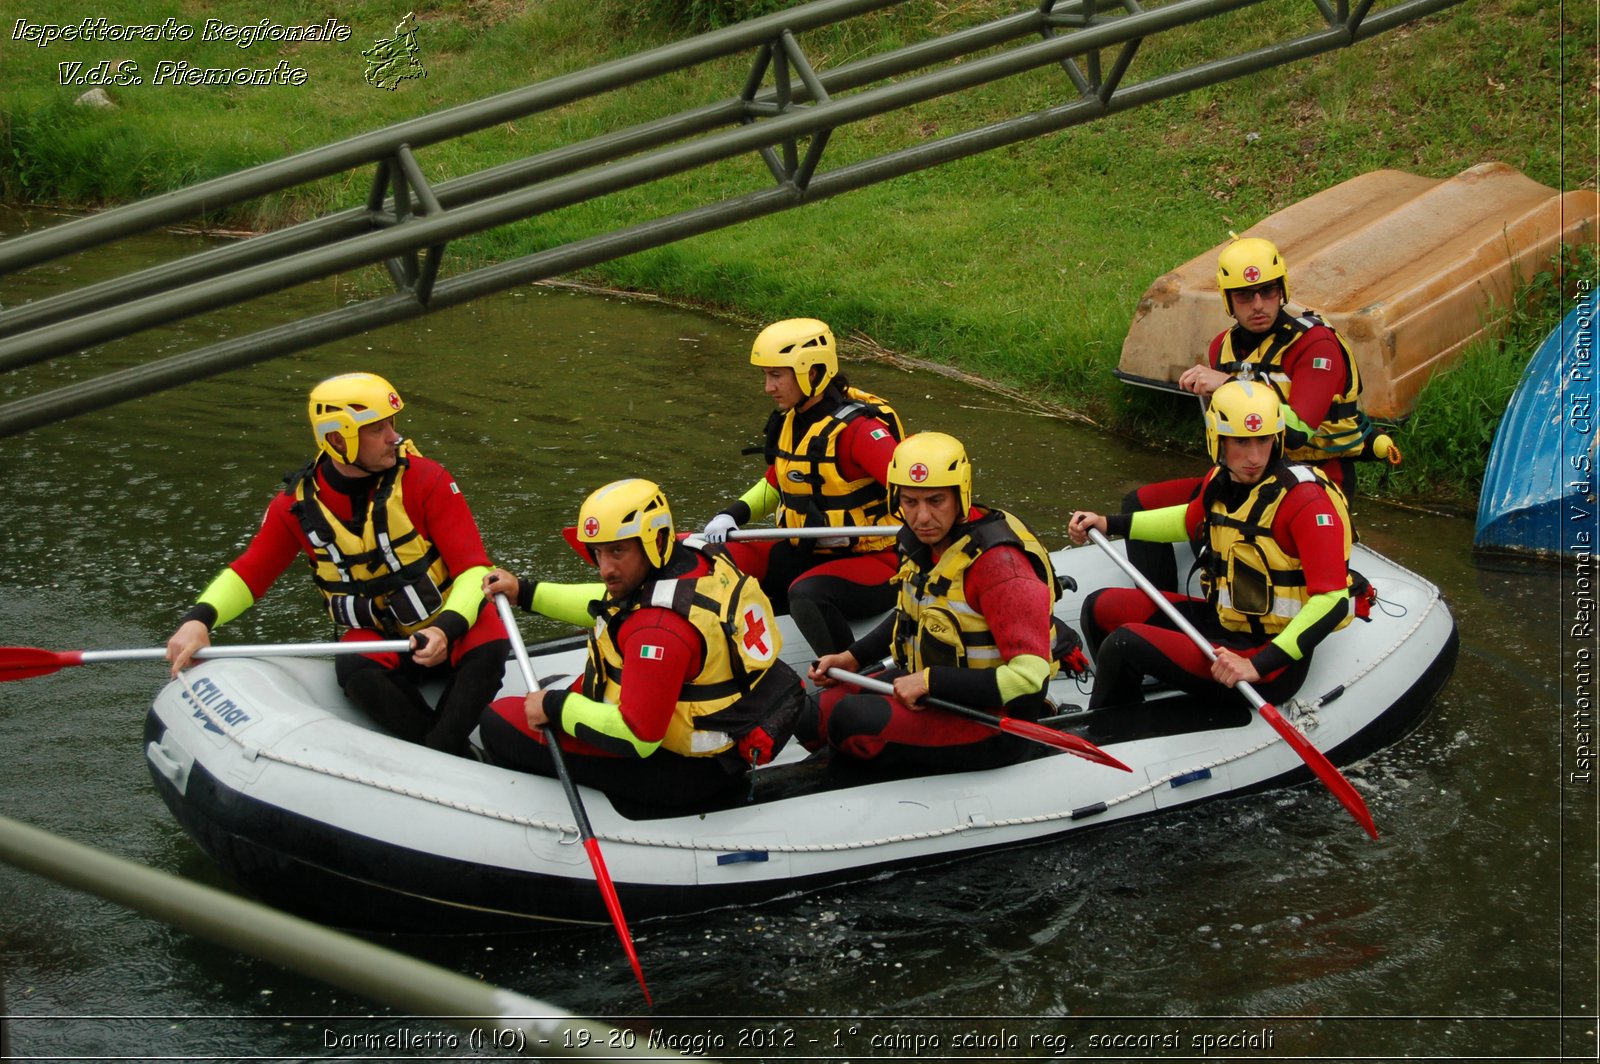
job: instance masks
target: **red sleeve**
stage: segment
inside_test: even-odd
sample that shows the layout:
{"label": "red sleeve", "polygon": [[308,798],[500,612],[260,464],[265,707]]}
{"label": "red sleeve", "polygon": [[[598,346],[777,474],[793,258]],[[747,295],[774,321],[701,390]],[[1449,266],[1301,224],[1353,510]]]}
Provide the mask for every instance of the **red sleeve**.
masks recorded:
{"label": "red sleeve", "polygon": [[625,724],[636,737],[647,742],[659,742],[665,735],[684,683],[698,674],[703,664],[704,652],[699,632],[685,618],[668,609],[652,607],[636,611],[625,619],[618,634],[618,647],[623,663],[619,711]]}
{"label": "red sleeve", "polygon": [[1188,538],[1193,541],[1206,523],[1206,509],[1204,501],[1206,489],[1214,477],[1220,475],[1220,467],[1214,466],[1200,480],[1200,484],[1189,501],[1185,516],[1185,527]]}
{"label": "red sleeve", "polygon": [[421,535],[436,547],[452,575],[459,574],[471,568],[491,564],[472,513],[452,476],[437,462],[419,456],[413,457],[402,482],[406,511]]}
{"label": "red sleeve", "polygon": [[877,418],[859,417],[847,425],[838,444],[838,464],[841,475],[848,480],[857,480],[869,477],[887,486],[887,473],[897,441],[887,425]]}
{"label": "red sleeve", "polygon": [[1032,655],[1051,660],[1050,591],[1036,573],[1023,550],[1012,546],[999,546],[983,552],[967,571],[964,582],[968,602],[982,614],[994,637],[1002,660],[1007,661],[1021,655]]}
{"label": "red sleeve", "polygon": [[1285,552],[1299,559],[1305,575],[1307,591],[1310,596],[1346,587],[1348,569],[1344,553],[1345,527],[1326,491],[1316,484],[1301,483],[1292,488],[1280,506],[1274,520],[1272,536]]}
{"label": "red sleeve", "polygon": [[1326,419],[1334,398],[1347,387],[1350,372],[1347,358],[1334,333],[1324,326],[1315,326],[1304,334],[1292,347],[1285,358],[1284,369],[1290,380],[1290,407],[1301,422],[1314,428],[1321,426]]}
{"label": "red sleeve", "polygon": [[1215,369],[1220,369],[1219,361],[1224,339],[1227,335],[1229,330],[1224,330],[1215,337],[1210,343],[1207,356],[1208,364]]}
{"label": "red sleeve", "polygon": [[310,546],[290,509],[292,500],[288,494],[280,491],[268,506],[259,529],[244,551],[229,565],[248,587],[254,599],[259,600],[300,554],[309,552]]}

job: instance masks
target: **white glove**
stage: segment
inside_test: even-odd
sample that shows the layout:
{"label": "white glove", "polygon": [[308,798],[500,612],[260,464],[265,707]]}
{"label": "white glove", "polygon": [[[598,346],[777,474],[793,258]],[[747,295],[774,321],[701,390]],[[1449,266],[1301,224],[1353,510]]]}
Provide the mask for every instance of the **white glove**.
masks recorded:
{"label": "white glove", "polygon": [[725,543],[729,532],[735,530],[739,527],[738,523],[731,515],[720,513],[711,518],[702,531],[702,536],[707,542],[715,544]]}

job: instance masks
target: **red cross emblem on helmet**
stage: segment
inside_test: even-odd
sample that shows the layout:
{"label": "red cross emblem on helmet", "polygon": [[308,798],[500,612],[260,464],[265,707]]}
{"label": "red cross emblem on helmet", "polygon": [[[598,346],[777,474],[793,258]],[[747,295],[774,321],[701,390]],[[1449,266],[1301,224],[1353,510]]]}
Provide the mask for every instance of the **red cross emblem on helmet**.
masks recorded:
{"label": "red cross emblem on helmet", "polygon": [[1242,275],[1245,280],[1252,284],[1260,280],[1261,272],[1257,266],[1251,265],[1245,268]]}
{"label": "red cross emblem on helmet", "polygon": [[584,531],[585,535],[591,538],[595,537],[599,531],[599,523],[596,517],[590,516],[584,521]]}
{"label": "red cross emblem on helmet", "polygon": [[929,469],[926,464],[919,462],[912,465],[908,472],[909,479],[914,483],[921,483],[927,480],[929,475]]}
{"label": "red cross emblem on helmet", "polygon": [[1252,433],[1258,433],[1261,429],[1263,425],[1263,418],[1257,413],[1252,412],[1246,416],[1243,423],[1246,430]]}
{"label": "red cross emblem on helmet", "polygon": [[389,392],[389,410],[400,410],[400,396],[393,392]]}

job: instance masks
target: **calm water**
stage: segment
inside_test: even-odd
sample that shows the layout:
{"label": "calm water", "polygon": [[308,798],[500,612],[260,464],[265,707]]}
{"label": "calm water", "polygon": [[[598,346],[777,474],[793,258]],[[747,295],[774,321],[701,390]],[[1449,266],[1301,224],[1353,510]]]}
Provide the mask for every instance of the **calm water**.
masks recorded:
{"label": "calm water", "polygon": [[[1545,1057],[1594,1045],[1594,793],[1564,786],[1562,641],[1569,590],[1554,573],[1498,571],[1473,564],[1470,521],[1366,505],[1366,541],[1442,586],[1460,623],[1463,652],[1455,675],[1418,733],[1346,772],[1368,799],[1384,837],[1370,843],[1326,795],[1311,787],[1215,805],[1085,837],[765,906],[633,928],[658,1008],[648,1017],[610,929],[561,930],[513,938],[385,938],[394,947],[583,1014],[687,1038],[724,1037],[718,1057],[1110,1057]],[[0,579],[0,642],[75,649],[160,645],[197,589],[244,544],[280,477],[309,455],[303,400],[311,383],[338,372],[370,368],[392,377],[408,402],[402,428],[455,473],[500,564],[561,579],[582,573],[556,532],[594,485],[629,474],[661,480],[683,525],[699,525],[760,473],[738,449],[755,442],[769,406],[745,357],[754,328],[648,302],[530,288],[442,316],[161,394],[0,443],[6,568]],[[1,865],[0,962],[14,1054],[37,1059],[124,1057],[312,1059],[335,1055],[327,1034],[441,1030],[439,1022],[391,1017],[368,1002]],[[164,677],[158,664],[73,669],[0,688],[0,809],[7,815],[176,875],[227,887],[166,813],[148,780],[140,739],[144,712]],[[968,442],[982,500],[1021,512],[1056,546],[1072,507],[1110,508],[1130,486],[1192,468],[1192,458],[1153,453],[948,379],[879,362],[850,362],[852,379],[897,401],[910,426],[946,429]],[[293,573],[227,633],[232,642],[323,638],[311,584]],[[0,401],[146,357],[184,340],[166,333],[0,379]],[[0,299],[9,304],[192,244],[161,236],[140,242],[124,261],[66,262],[5,283]],[[265,318],[328,307],[341,294],[325,285],[275,300]],[[189,337],[241,328],[227,315],[190,327]]]}

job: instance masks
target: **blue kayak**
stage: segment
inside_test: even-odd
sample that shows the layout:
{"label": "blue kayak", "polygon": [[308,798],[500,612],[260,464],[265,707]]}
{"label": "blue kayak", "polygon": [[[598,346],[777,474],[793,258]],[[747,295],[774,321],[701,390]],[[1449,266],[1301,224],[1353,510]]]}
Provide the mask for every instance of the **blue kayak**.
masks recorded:
{"label": "blue kayak", "polygon": [[1496,432],[1480,495],[1474,544],[1479,550],[1524,552],[1551,555],[1592,555],[1598,531],[1596,498],[1597,428],[1594,296],[1591,289],[1548,336],[1530,360]]}

